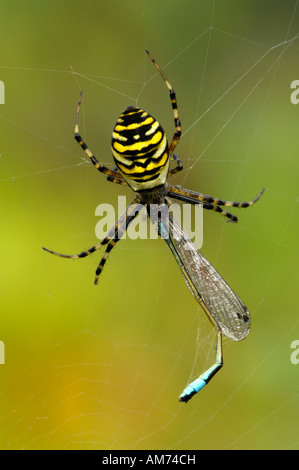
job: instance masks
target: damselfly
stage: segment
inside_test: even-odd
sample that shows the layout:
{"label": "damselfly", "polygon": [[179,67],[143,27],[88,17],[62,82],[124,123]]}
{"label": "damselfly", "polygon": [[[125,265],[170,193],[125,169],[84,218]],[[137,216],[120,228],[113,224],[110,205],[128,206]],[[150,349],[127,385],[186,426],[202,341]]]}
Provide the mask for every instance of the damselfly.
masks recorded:
{"label": "damselfly", "polygon": [[216,270],[195,246],[183,229],[175,220],[169,211],[168,228],[161,218],[159,225],[160,236],[164,238],[175,258],[181,270],[188,287],[195,298],[204,310],[217,332],[216,353],[215,361],[213,365],[185,388],[180,397],[180,401],[187,402],[207,384],[216,373],[223,366],[222,338],[222,334],[235,341],[240,341],[248,336],[250,329],[250,314],[247,308],[241,300],[232,290],[221,276]]}

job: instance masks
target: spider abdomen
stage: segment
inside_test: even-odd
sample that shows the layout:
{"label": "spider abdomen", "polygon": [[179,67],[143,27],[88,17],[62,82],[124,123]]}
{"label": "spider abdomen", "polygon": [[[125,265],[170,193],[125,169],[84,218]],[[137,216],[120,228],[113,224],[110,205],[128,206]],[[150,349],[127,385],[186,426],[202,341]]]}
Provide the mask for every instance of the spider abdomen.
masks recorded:
{"label": "spider abdomen", "polygon": [[156,119],[141,108],[130,106],[120,115],[115,125],[112,136],[112,151],[115,162],[118,168],[128,185],[135,191],[139,191],[153,188],[157,186],[165,184],[169,168],[169,156],[167,139],[164,131],[162,127]]}

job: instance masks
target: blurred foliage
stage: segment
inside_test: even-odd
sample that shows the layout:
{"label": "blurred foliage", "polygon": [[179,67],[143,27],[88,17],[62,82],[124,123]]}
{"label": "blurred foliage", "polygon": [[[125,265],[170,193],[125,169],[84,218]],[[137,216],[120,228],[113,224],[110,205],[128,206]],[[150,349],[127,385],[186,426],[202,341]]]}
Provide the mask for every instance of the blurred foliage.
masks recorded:
{"label": "blurred foliage", "polygon": [[[0,448],[200,449],[221,448],[298,448],[298,367],[290,362],[290,343],[299,337],[297,297],[298,181],[298,107],[290,103],[291,81],[299,79],[298,46],[299,11],[295,0],[277,1],[148,1],[14,1],[1,0],[0,36],[1,44],[0,78],[5,84],[5,104],[0,107],[0,202],[1,206],[0,339],[5,342],[6,364],[0,366],[1,387]],[[205,389],[186,406],[178,403],[178,397],[189,379],[202,371],[214,358],[215,335],[204,315],[191,296],[163,240],[124,240],[114,249],[97,288],[92,283],[101,252],[80,261],[58,259],[40,251],[43,246],[65,253],[76,253],[95,244],[95,207],[103,201],[117,207],[117,195],[126,195],[128,204],[133,196],[130,190],[110,184],[94,169],[72,137],[79,89],[84,89],[80,123],[82,134],[100,162],[114,167],[110,149],[111,132],[118,114],[128,105],[137,104],[158,118],[170,137],[174,130],[168,91],[144,52],[145,46],[152,52],[176,90],[184,134],[177,150],[184,163],[184,171],[171,181],[191,189],[231,200],[250,200],[266,185],[264,197],[252,208],[234,211],[240,217],[237,225],[228,223],[217,214],[204,214],[204,253],[236,291],[252,311],[252,333],[243,343],[224,342],[224,368]]]}

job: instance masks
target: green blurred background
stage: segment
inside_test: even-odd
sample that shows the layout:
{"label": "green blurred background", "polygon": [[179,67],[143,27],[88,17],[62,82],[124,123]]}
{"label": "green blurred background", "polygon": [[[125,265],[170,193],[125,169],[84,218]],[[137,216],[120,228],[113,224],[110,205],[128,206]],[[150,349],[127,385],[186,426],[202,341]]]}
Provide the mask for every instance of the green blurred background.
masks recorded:
{"label": "green blurred background", "polygon": [[[299,365],[291,364],[291,341],[299,340],[297,256],[298,218],[298,129],[299,105],[291,104],[291,82],[299,78],[299,8],[297,1],[216,0],[90,1],[1,1],[0,35],[1,41],[0,78],[5,84],[5,104],[0,106],[0,178],[1,204],[0,339],[5,343],[5,365],[0,365],[0,449],[222,449],[299,448]],[[105,202],[117,206],[117,195],[133,196],[131,190],[107,183],[86,159],[73,137],[75,110],[80,88],[84,91],[80,120],[82,134],[100,162],[113,167],[109,138],[116,119],[124,108],[135,103],[159,119],[170,138],[174,130],[168,91],[143,50],[149,48],[176,90],[184,134],[177,150],[186,168],[171,182],[221,198],[250,201],[265,185],[265,196],[252,208],[236,211],[240,223],[230,224],[217,214],[205,213],[203,253],[212,262],[252,311],[252,333],[241,343],[224,340],[224,368],[201,393],[187,405],[177,403],[184,386],[213,362],[215,336],[205,316],[191,295],[163,240],[123,240],[113,251],[97,287],[93,286],[94,272],[101,256],[100,252],[84,260],[62,260],[41,251],[42,245],[64,253],[77,253],[97,242],[94,231],[96,205]]]}

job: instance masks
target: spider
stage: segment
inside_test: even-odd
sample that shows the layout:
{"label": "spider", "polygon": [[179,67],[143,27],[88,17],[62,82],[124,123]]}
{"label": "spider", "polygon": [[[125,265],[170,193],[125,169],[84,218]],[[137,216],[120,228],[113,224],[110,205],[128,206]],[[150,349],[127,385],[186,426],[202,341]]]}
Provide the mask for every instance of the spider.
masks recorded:
{"label": "spider", "polygon": [[[104,174],[109,182],[131,187],[136,194],[133,200],[108,234],[101,242],[78,254],[72,255],[61,254],[43,247],[45,251],[60,257],[74,259],[85,258],[105,245],[106,249],[96,270],[94,283],[96,284],[112,249],[121,238],[144,205],[150,217],[150,206],[153,204],[170,206],[172,198],[191,204],[201,204],[204,209],[215,211],[223,215],[231,221],[236,222],[238,218],[225,210],[220,206],[245,208],[253,205],[263,195],[264,187],[256,198],[249,202],[234,202],[224,200],[169,184],[166,179],[183,170],[182,161],[174,151],[181,137],[181,123],[179,117],[175,92],[168,80],[150,52],[146,48],[146,52],[162,77],[169,91],[174,120],[175,132],[169,146],[164,130],[156,119],[141,108],[134,106],[127,107],[118,118],[112,133],[112,152],[116,166],[112,170],[99,163],[79,133],[79,114],[82,97],[82,90],[80,94],[76,112],[75,129],[75,139],[82,148],[98,171]],[[175,162],[176,166],[170,169],[170,161]]]}

